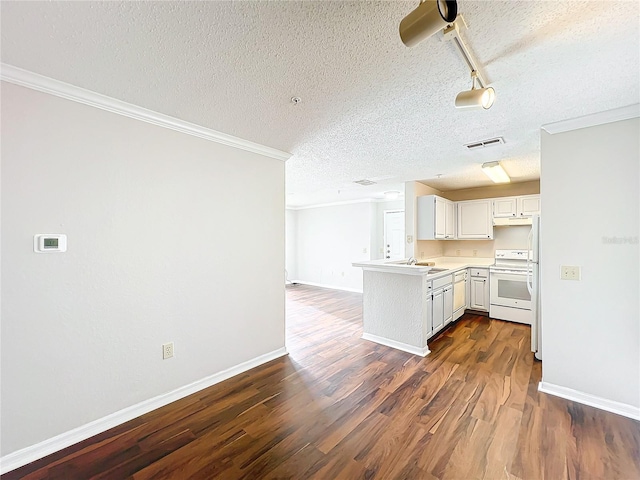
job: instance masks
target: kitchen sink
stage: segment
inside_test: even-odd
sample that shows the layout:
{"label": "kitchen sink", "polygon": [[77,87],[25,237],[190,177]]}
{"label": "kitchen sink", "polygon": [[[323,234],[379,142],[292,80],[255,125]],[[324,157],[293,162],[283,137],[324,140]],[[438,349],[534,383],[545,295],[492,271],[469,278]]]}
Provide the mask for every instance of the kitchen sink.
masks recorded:
{"label": "kitchen sink", "polygon": [[428,276],[430,274],[434,274],[443,272],[449,270],[445,268],[432,268],[427,272]]}

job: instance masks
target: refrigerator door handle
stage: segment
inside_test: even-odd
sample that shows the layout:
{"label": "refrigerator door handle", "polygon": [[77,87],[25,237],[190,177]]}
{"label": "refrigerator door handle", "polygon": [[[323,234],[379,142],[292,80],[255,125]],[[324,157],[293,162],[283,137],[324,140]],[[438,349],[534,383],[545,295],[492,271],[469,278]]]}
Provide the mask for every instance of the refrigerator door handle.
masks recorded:
{"label": "refrigerator door handle", "polygon": [[[528,236],[527,260],[526,267],[526,283],[527,289],[530,295],[533,293],[532,290],[533,285],[531,275],[531,251],[533,235],[533,227]],[[531,283],[529,282],[531,277]]]}

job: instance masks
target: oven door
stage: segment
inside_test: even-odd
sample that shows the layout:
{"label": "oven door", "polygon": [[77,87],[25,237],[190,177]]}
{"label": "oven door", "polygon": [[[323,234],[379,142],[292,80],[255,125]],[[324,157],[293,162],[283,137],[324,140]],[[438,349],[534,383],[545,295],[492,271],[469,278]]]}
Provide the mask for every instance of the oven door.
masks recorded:
{"label": "oven door", "polygon": [[502,271],[490,270],[490,303],[494,305],[531,310],[531,295],[528,290],[527,285],[527,271],[506,270]]}

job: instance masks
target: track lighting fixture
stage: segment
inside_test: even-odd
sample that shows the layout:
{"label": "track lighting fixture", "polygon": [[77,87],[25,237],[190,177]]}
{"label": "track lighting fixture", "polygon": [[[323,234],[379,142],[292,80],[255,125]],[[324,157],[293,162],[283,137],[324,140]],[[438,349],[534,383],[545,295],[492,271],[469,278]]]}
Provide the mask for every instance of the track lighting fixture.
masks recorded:
{"label": "track lighting fixture", "polygon": [[479,108],[488,109],[492,106],[495,100],[495,92],[492,87],[482,88],[476,88],[477,73],[474,69],[471,73],[472,81],[472,90],[460,92],[456,97],[455,102],[455,108],[466,109]]}
{"label": "track lighting fixture", "polygon": [[399,27],[399,31],[402,42],[408,47],[412,47],[436,33],[455,21],[457,14],[457,0],[448,1],[442,0],[422,0],[418,7],[403,18]]}
{"label": "track lighting fixture", "polygon": [[[455,99],[455,108],[468,109],[476,108],[489,109],[495,101],[495,92],[493,88],[486,86],[487,82],[480,72],[477,64],[471,52],[460,35],[460,30],[466,28],[466,24],[461,14],[458,21],[457,0],[421,0],[420,5],[401,20],[399,30],[402,42],[408,47],[413,47],[423,40],[442,30],[442,39],[450,41],[456,46],[461,56],[471,71],[472,81],[472,88],[468,91],[460,92]],[[480,88],[476,88],[477,81]]]}

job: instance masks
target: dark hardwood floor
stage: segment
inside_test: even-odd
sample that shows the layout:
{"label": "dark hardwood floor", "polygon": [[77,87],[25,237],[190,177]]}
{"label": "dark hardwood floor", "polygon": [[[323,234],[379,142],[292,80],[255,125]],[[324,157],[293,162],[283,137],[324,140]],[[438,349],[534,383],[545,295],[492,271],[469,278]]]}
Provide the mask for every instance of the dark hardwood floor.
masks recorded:
{"label": "dark hardwood floor", "polygon": [[362,331],[361,295],[298,285],[287,288],[288,355],[150,413],[10,473],[1,478],[118,479],[386,479],[607,479],[640,479],[640,423],[536,391],[542,369],[529,350],[529,327],[467,314],[430,344],[432,352],[426,359],[359,339]]}

